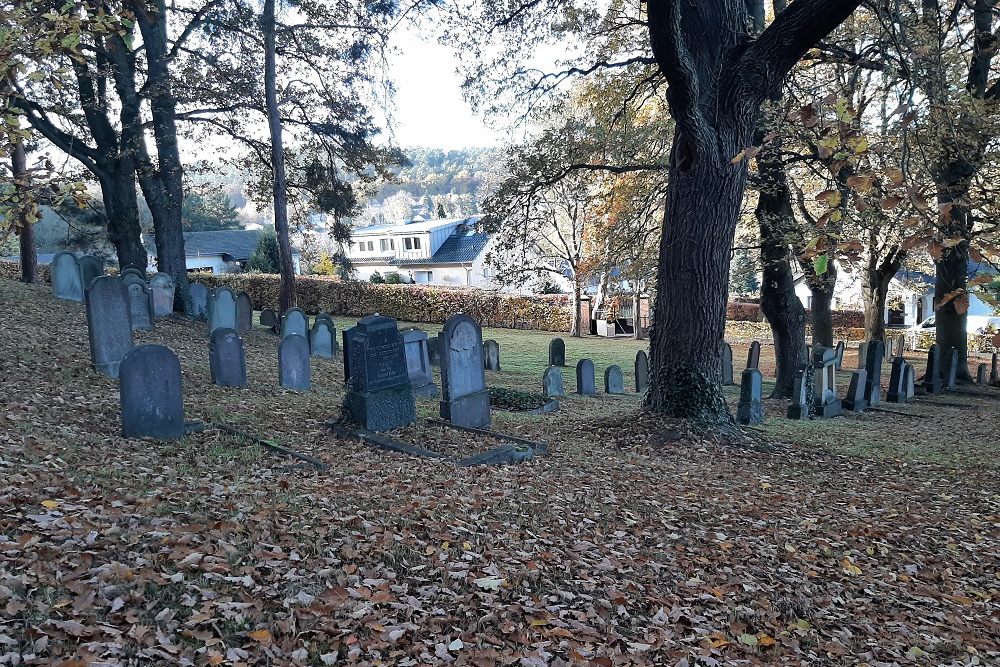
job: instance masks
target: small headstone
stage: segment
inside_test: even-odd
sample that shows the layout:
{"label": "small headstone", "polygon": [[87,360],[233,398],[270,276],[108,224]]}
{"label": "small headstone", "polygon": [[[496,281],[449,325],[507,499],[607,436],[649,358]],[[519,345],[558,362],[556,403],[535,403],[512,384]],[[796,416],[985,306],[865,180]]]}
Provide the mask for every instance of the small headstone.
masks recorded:
{"label": "small headstone", "polygon": [[724,386],[731,386],[735,385],[734,378],[733,359],[732,346],[723,340],[722,347],[721,376],[721,384]]}
{"label": "small headstone", "polygon": [[249,293],[242,291],[237,294],[237,302],[236,306],[237,312],[237,332],[246,332],[252,330],[253,305]]}
{"label": "small headstone", "polygon": [[797,420],[805,420],[810,418],[812,395],[812,377],[813,369],[811,364],[806,364],[800,366],[794,379],[792,401],[787,411],[787,418]]}
{"label": "small headstone", "polygon": [[744,425],[758,425],[763,423],[764,413],[762,398],[762,376],[758,368],[747,368],[742,373],[740,398],[737,410],[737,422]]}
{"label": "small headstone", "polygon": [[119,366],[126,353],[133,349],[133,340],[127,289],[116,276],[103,276],[94,280],[86,296],[86,313],[92,365],[96,371],[108,377],[117,378],[119,374]]}
{"label": "small headstone", "polygon": [[173,277],[166,273],[159,272],[153,275],[149,281],[149,287],[152,294],[153,307],[155,316],[161,317],[169,315],[173,312],[174,304],[175,287]]}
{"label": "small headstone", "polygon": [[297,334],[292,334],[282,338],[278,346],[278,360],[279,382],[282,387],[295,391],[308,391],[310,387],[310,354],[308,341],[304,336]]}
{"label": "small headstone", "polygon": [[401,331],[404,349],[408,376],[414,395],[428,397],[435,397],[439,395],[439,391],[433,380],[433,374],[429,359],[428,344],[428,335],[420,329],[412,328]]}
{"label": "small headstone", "polygon": [[54,256],[50,265],[50,276],[54,297],[61,299],[82,302],[84,298],[84,284],[80,265],[75,255],[68,252],[60,252]]}
{"label": "small headstone", "polygon": [[139,270],[131,269],[120,274],[121,281],[127,286],[134,284],[142,285],[148,287],[148,282],[144,274],[140,274]]}
{"label": "small headstone", "polygon": [[78,258],[78,264],[80,268],[82,284],[85,292],[89,289],[94,279],[104,275],[105,261],[97,256],[87,254]]}
{"label": "small headstone", "polygon": [[333,318],[330,314],[321,312],[316,315],[313,319],[313,323],[321,321],[326,321],[331,331],[336,331],[336,325]]}
{"label": "small headstone", "polygon": [[[753,341],[750,345],[748,352],[747,369],[759,369],[761,345],[758,341]],[[742,385],[742,379],[741,381],[741,387]]]}
{"label": "small headstone", "polygon": [[244,346],[238,332],[229,328],[219,328],[211,333],[209,349],[210,371],[213,384],[218,386],[237,387],[247,387],[247,375]]}
{"label": "small headstone", "polygon": [[610,394],[619,395],[625,393],[624,384],[624,378],[622,369],[618,365],[613,365],[606,368],[604,376],[604,387],[605,393]]}
{"label": "small headstone", "polygon": [[868,403],[864,396],[867,383],[867,371],[862,368],[852,370],[850,383],[846,396],[842,402],[844,409],[853,412],[864,412],[868,407]]}
{"label": "small headstone", "polygon": [[982,385],[986,385],[988,382],[988,365],[984,363],[978,365],[977,370],[977,384]]}
{"label": "small headstone", "polygon": [[886,396],[887,403],[906,403],[905,372],[906,362],[903,357],[898,356],[892,361],[889,386]]}
{"label": "small headstone", "polygon": [[559,367],[553,366],[549,366],[543,374],[543,394],[548,397],[561,397],[565,395],[562,372]]}
{"label": "small headstone", "polygon": [[844,355],[846,346],[844,341],[839,341],[835,349],[836,357],[836,362],[835,366],[837,370],[842,370],[843,364]]}
{"label": "small headstone", "polygon": [[565,344],[562,338],[556,337],[550,341],[548,354],[549,366],[554,366],[563,367],[566,365],[565,358]]}
{"label": "small headstone", "polygon": [[635,383],[637,393],[644,394],[648,388],[649,382],[649,362],[647,353],[643,350],[639,350],[636,354],[634,365]]}
{"label": "small headstone", "polygon": [[440,366],[440,338],[437,334],[433,336],[429,336],[428,341],[428,349],[429,359],[432,366]]}
{"label": "small headstone", "polygon": [[305,313],[300,308],[294,307],[283,313],[281,321],[281,336],[285,337],[289,335],[300,335],[304,337],[308,336],[309,324],[309,320]]}
{"label": "small headstone", "polygon": [[190,318],[197,320],[208,320],[209,289],[202,284],[192,282],[189,286],[189,291],[187,307],[187,313]]}
{"label": "small headstone", "polygon": [[472,317],[458,313],[447,320],[440,336],[442,399],[440,403],[441,418],[459,425],[474,427],[486,427],[491,421],[489,392],[486,385],[483,353],[482,330]]}
{"label": "small headstone", "polygon": [[576,376],[577,394],[584,396],[596,396],[596,390],[595,369],[592,360],[588,359],[582,359],[578,361],[576,368]]}
{"label": "small headstone", "polygon": [[331,320],[325,318],[315,320],[309,335],[310,349],[312,355],[322,358],[332,358],[336,355],[338,350],[337,346],[336,331],[331,324]]}
{"label": "small headstone", "polygon": [[127,285],[131,318],[133,330],[153,330],[154,326],[154,321],[152,301],[152,294],[150,288],[144,284],[137,282]]}
{"label": "small headstone", "polygon": [[212,290],[209,301],[209,333],[221,328],[237,329],[237,301],[234,293],[229,287],[220,287]]}
{"label": "small headstone", "polygon": [[269,328],[273,331],[278,324],[279,320],[276,311],[272,309],[262,309],[259,319],[259,323],[263,326]]}
{"label": "small headstone", "polygon": [[868,402],[869,406],[874,406],[881,402],[881,376],[883,364],[884,350],[884,344],[880,341],[870,341],[867,347],[866,366],[867,375],[865,397]]}
{"label": "small headstone", "polygon": [[[345,370],[348,388],[346,402],[354,421],[363,428],[373,431],[385,431],[409,425],[416,420],[416,410],[411,386],[409,381],[403,342],[394,319],[378,315],[371,315],[360,320],[356,326],[344,331],[343,336],[345,351]],[[480,359],[479,372],[483,372]]]}
{"label": "small headstone", "polygon": [[484,361],[486,370],[495,371],[500,371],[500,344],[495,340],[489,339],[483,342],[484,348]]}
{"label": "small headstone", "polygon": [[928,394],[939,394],[942,390],[942,377],[941,355],[939,346],[935,343],[930,346],[928,353],[927,365],[925,371],[923,383],[924,391]]}
{"label": "small headstone", "polygon": [[909,400],[914,398],[916,394],[915,385],[915,369],[912,364],[906,363],[904,369],[904,382],[905,398]]}
{"label": "small headstone", "polygon": [[814,405],[813,414],[819,417],[834,417],[842,414],[842,404],[837,394],[836,379],[836,350],[817,344],[813,348],[813,372],[814,380],[813,395]]}
{"label": "small headstone", "polygon": [[130,275],[138,278],[145,282],[147,280],[147,276],[146,272],[134,267],[128,267],[120,272],[119,276],[124,280],[125,277]]}
{"label": "small headstone", "polygon": [[944,378],[946,390],[953,390],[957,388],[958,355],[958,351],[954,348],[949,348],[948,352],[945,378]]}
{"label": "small headstone", "polygon": [[121,362],[119,380],[123,434],[126,438],[149,437],[163,440],[183,438],[184,434],[184,418],[181,373],[181,366],[175,354],[167,347],[160,345],[143,345],[130,350]]}

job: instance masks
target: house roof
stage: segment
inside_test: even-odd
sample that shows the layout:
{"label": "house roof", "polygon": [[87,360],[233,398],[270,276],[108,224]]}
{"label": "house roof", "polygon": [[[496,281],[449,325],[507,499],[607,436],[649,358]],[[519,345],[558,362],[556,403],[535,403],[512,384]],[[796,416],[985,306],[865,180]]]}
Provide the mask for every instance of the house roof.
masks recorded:
{"label": "house roof", "polygon": [[440,264],[460,264],[474,262],[487,245],[490,239],[490,234],[484,233],[463,234],[459,233],[448,237],[430,259],[399,260],[399,265]]}
{"label": "house roof", "polygon": [[[185,232],[183,235],[185,244],[185,255],[189,257],[212,256],[221,256],[228,261],[244,261],[250,258],[257,246],[262,230],[217,230],[212,231]],[[293,254],[299,254],[298,250],[293,248]],[[151,240],[147,245],[153,245]]]}
{"label": "house roof", "polygon": [[437,218],[429,220],[419,220],[415,219],[405,223],[394,225],[383,225],[355,228],[353,232],[354,237],[373,235],[403,235],[417,233],[428,232],[441,227],[454,226],[461,224],[473,224],[479,216],[474,216],[467,218],[451,218],[443,219]]}

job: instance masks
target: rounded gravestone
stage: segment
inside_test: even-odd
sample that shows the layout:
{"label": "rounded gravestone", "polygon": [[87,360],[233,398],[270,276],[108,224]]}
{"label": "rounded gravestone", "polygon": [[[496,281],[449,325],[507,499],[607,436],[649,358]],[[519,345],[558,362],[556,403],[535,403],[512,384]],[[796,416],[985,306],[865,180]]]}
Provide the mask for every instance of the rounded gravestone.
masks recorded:
{"label": "rounded gravestone", "polygon": [[112,378],[118,378],[120,364],[126,353],[133,349],[132,327],[127,289],[116,276],[103,276],[94,280],[86,296],[86,310],[91,359],[92,365],[97,372]]}
{"label": "rounded gravestone", "polygon": [[209,299],[209,333],[219,328],[237,329],[237,306],[236,297],[233,291],[227,287],[221,287],[213,290]]}
{"label": "rounded gravestone", "polygon": [[336,345],[335,330],[332,330],[328,319],[317,319],[314,323],[309,336],[311,352],[313,356],[324,358],[331,358],[335,355],[336,349]]}
{"label": "rounded gravestone", "polygon": [[206,320],[208,317],[208,306],[209,292],[207,287],[199,283],[191,283],[189,286],[189,295],[187,307],[188,309],[187,313],[189,317],[198,320]]}
{"label": "rounded gravestone", "polygon": [[184,436],[184,422],[181,369],[177,356],[168,348],[160,345],[142,345],[127,353],[121,363],[119,381],[123,433],[125,437],[150,437],[158,439],[177,439]]}
{"label": "rounded gravestone", "polygon": [[146,281],[147,276],[145,272],[141,270],[134,267],[128,267],[120,272],[119,276],[123,278],[127,275],[132,275]]}
{"label": "rounded gravestone", "polygon": [[500,344],[495,340],[489,339],[483,342],[484,350],[484,361],[486,370],[495,371],[500,371]]}
{"label": "rounded gravestone", "polygon": [[84,284],[80,266],[76,256],[68,252],[60,252],[54,256],[50,265],[50,276],[54,297],[61,299],[82,302],[84,298]]}
{"label": "rounded gravestone", "polygon": [[209,355],[210,359],[210,370],[213,383],[218,386],[247,387],[247,376],[245,354],[243,343],[237,331],[229,328],[219,328],[212,332],[210,339]]}
{"label": "rounded gravestone", "polygon": [[292,334],[283,337],[278,347],[278,360],[279,382],[282,387],[296,391],[308,391],[310,387],[310,353],[308,341],[305,337],[297,334]]}
{"label": "rounded gravestone", "polygon": [[562,373],[559,367],[555,366],[549,366],[543,375],[543,394],[548,397],[561,397],[565,395],[563,379]]}
{"label": "rounded gravestone", "polygon": [[308,318],[304,312],[300,308],[294,307],[289,309],[282,315],[281,324],[281,336],[299,335],[307,338],[309,331],[309,323]]}
{"label": "rounded gravestone", "polygon": [[152,305],[152,294],[150,289],[143,283],[133,282],[125,287],[128,292],[131,321],[133,330],[152,330],[154,327]]}
{"label": "rounded gravestone", "polygon": [[584,396],[592,396],[596,395],[596,391],[595,370],[593,362],[589,359],[582,359],[578,361],[576,368],[576,376],[577,394]]}
{"label": "rounded gravestone", "polygon": [[104,274],[104,260],[96,256],[87,254],[78,258],[78,263],[80,268],[82,284],[85,292],[89,289],[93,281]]}
{"label": "rounded gravestone", "polygon": [[272,332],[277,325],[279,320],[276,311],[272,309],[263,309],[260,314],[259,319],[259,323],[263,326],[270,328]]}
{"label": "rounded gravestone", "polygon": [[253,305],[251,299],[247,292],[242,291],[237,294],[237,329],[240,333],[252,330]]}
{"label": "rounded gravestone", "polygon": [[618,365],[613,365],[606,368],[604,376],[604,383],[605,393],[615,395],[625,394],[624,383],[624,378],[622,369]]}
{"label": "rounded gravestone", "polygon": [[161,317],[169,315],[173,312],[174,307],[175,285],[172,275],[160,272],[153,275],[149,281],[149,287],[152,293],[154,315]]}
{"label": "rounded gravestone", "polygon": [[635,385],[637,393],[643,393],[648,389],[649,379],[649,363],[647,353],[643,350],[639,350],[636,355],[634,365]]}
{"label": "rounded gravestone", "polygon": [[478,324],[468,315],[456,314],[446,321],[440,340],[442,391],[442,399],[440,403],[440,414],[443,419],[462,426],[477,427],[489,426],[491,420],[489,391],[486,386],[483,353],[482,331]]}
{"label": "rounded gravestone", "polygon": [[550,341],[549,348],[549,366],[555,366],[562,367],[566,365],[565,358],[565,343],[562,338],[556,337]]}

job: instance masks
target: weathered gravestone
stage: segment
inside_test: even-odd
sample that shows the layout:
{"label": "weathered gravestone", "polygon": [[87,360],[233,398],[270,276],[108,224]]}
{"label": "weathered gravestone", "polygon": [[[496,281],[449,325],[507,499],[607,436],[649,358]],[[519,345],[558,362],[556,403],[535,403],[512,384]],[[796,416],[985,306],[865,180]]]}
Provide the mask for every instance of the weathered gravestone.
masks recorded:
{"label": "weathered gravestone", "polygon": [[905,357],[906,337],[901,334],[897,338],[897,347],[896,345],[897,352],[897,356],[901,357]]}
{"label": "weathered gravestone", "polygon": [[844,341],[839,341],[835,349],[836,357],[836,362],[835,366],[837,370],[842,370],[844,357],[846,346]]}
{"label": "weathered gravestone", "polygon": [[414,328],[409,328],[401,332],[404,348],[407,371],[409,379],[414,395],[428,397],[435,397],[439,395],[439,391],[433,380],[433,374],[429,359],[428,336],[424,331]]}
{"label": "weathered gravestone", "polygon": [[736,418],[738,423],[745,425],[758,425],[763,423],[764,413],[762,398],[762,376],[759,370],[755,368],[747,368],[741,374],[741,389]]}
{"label": "weathered gravestone", "polygon": [[355,422],[364,429],[378,432],[403,427],[416,421],[415,403],[407,371],[403,342],[394,319],[375,314],[361,319],[356,326],[344,331],[345,371],[348,375],[346,403]]}
{"label": "weathered gravestone", "polygon": [[128,267],[120,272],[119,276],[124,280],[126,276],[130,275],[134,277],[138,278],[145,282],[147,278],[147,274],[144,271],[134,267]]}
{"label": "weathered gravestone", "polygon": [[866,366],[867,377],[866,381],[865,398],[870,406],[874,406],[881,402],[881,378],[884,354],[884,344],[880,341],[872,341],[867,345]]}
{"label": "weathered gravestone", "polygon": [[604,376],[604,387],[605,393],[610,394],[619,395],[625,393],[624,384],[624,378],[622,369],[618,365],[613,365],[606,368]]}
{"label": "weathered gravestone", "polygon": [[103,275],[105,266],[104,260],[94,255],[87,254],[78,258],[78,264],[80,268],[82,285],[85,293],[89,289],[94,279]]}
{"label": "weathered gravestone", "polygon": [[145,275],[140,272],[136,269],[132,269],[130,268],[120,274],[120,278],[123,284],[127,286],[134,284],[139,284],[148,287],[148,282]]}
{"label": "weathered gravestone", "polygon": [[[753,341],[750,345],[748,352],[747,364],[746,369],[759,369],[761,345],[758,341]],[[741,380],[741,387],[742,385],[742,378]]]}
{"label": "weathered gravestone", "polygon": [[582,359],[578,361],[576,368],[576,378],[577,394],[584,396],[596,396],[596,388],[595,369],[592,360],[588,359]]}
{"label": "weathered gravestone", "polygon": [[988,365],[984,363],[978,365],[977,370],[977,384],[982,385],[986,385],[988,382]]}
{"label": "weathered gravestone", "polygon": [[246,332],[252,329],[253,306],[251,298],[247,292],[242,291],[237,294],[236,312],[237,310],[237,332]]}
{"label": "weathered gravestone", "polygon": [[867,371],[862,368],[852,370],[851,378],[847,394],[842,402],[844,409],[853,412],[864,412],[868,407],[868,403],[864,396],[867,383]]}
{"label": "weathered gravestone", "polygon": [[174,306],[175,286],[173,277],[166,273],[159,272],[153,275],[148,282],[152,297],[154,315],[161,317],[169,315],[173,312]]}
{"label": "weathered gravestone", "polygon": [[209,292],[207,287],[199,283],[190,283],[187,304],[187,315],[193,319],[200,320],[207,320],[208,316],[208,310]]}
{"label": "weathered gravestone", "polygon": [[219,328],[237,329],[237,304],[236,297],[232,290],[227,287],[220,287],[212,290],[209,301],[209,333]]}
{"label": "weathered gravestone", "polygon": [[434,335],[428,337],[428,353],[430,362],[432,366],[440,366],[440,335]]}
{"label": "weathered gravestone", "polygon": [[889,403],[906,403],[905,372],[906,362],[903,357],[899,356],[892,361],[889,385],[885,400]]}
{"label": "weathered gravestone", "polygon": [[300,308],[294,307],[284,312],[281,319],[281,336],[284,337],[291,335],[299,335],[304,337],[308,337],[309,321],[307,315]]}
{"label": "weathered gravestone", "polygon": [[915,387],[916,383],[915,378],[915,367],[911,364],[907,363],[904,368],[904,382],[905,398],[909,400],[914,398],[916,394]]}
{"label": "weathered gravestone", "polygon": [[562,372],[557,366],[549,366],[543,374],[543,394],[548,397],[561,397],[565,395]]}
{"label": "weathered gravestone", "polygon": [[336,325],[333,318],[330,314],[321,312],[316,315],[313,319],[313,323],[324,321],[327,323],[331,331],[336,332]]}
{"label": "weathered gravestone", "polygon": [[84,298],[84,287],[81,269],[76,256],[68,252],[60,252],[54,256],[50,265],[50,278],[52,285],[53,295],[60,299],[82,302]]}
{"label": "weathered gravestone", "polygon": [[484,348],[484,361],[486,370],[495,371],[500,371],[500,344],[495,340],[489,339],[483,342]]}
{"label": "weathered gravestone", "polygon": [[310,355],[309,344],[305,336],[297,334],[292,334],[282,338],[278,346],[278,361],[279,383],[282,387],[295,391],[309,391],[311,384],[310,377]]}
{"label": "weathered gravestone", "polygon": [[724,341],[722,344],[721,369],[721,384],[724,386],[734,386],[733,354],[731,345]]}
{"label": "weathered gravestone", "polygon": [[236,330],[228,328],[219,328],[211,333],[209,348],[210,371],[213,384],[218,386],[239,387],[247,387],[247,375],[244,346],[241,338]]}
{"label": "weathered gravestone", "polygon": [[185,432],[181,374],[181,366],[175,354],[167,347],[160,345],[143,345],[133,349],[126,354],[120,365],[119,386],[123,433],[124,437],[149,437],[163,440],[183,438]]}
{"label": "weathered gravestone", "polygon": [[278,325],[279,319],[275,310],[271,309],[262,309],[259,319],[259,323],[263,326],[268,327],[274,333]]}
{"label": "weathered gravestone", "polygon": [[811,413],[813,378],[812,379],[813,369],[811,364],[806,364],[800,366],[794,379],[792,400],[787,411],[787,418],[797,420],[805,420],[810,418]]}
{"label": "weathered gravestone", "polygon": [[1000,382],[1000,355],[994,351],[991,358],[990,383],[992,384]]}
{"label": "weathered gravestone", "polygon": [[444,419],[458,425],[474,427],[484,427],[490,425],[490,398],[485,379],[485,368],[483,357],[482,330],[470,316],[458,314],[448,318],[440,335],[442,394],[440,405],[440,415]]}
{"label": "weathered gravestone", "polygon": [[949,348],[947,355],[947,363],[945,367],[944,386],[946,390],[953,390],[957,388],[958,355],[958,351],[954,348]]}
{"label": "weathered gravestone", "polygon": [[127,285],[128,299],[133,330],[154,330],[154,323],[152,293],[150,289],[145,283],[133,282]]}
{"label": "weathered gravestone", "polygon": [[337,354],[338,350],[336,335],[336,330],[329,319],[325,318],[317,318],[314,322],[309,335],[310,349],[312,355],[322,358],[332,358]]}
{"label": "weathered gravestone", "polygon": [[548,354],[549,366],[554,366],[563,367],[566,365],[565,358],[565,343],[562,338],[556,337],[550,341]]}
{"label": "weathered gravestone", "polygon": [[863,341],[859,343],[858,352],[858,368],[867,369],[867,361],[868,343]]}
{"label": "weathered gravestone", "polygon": [[97,372],[112,378],[117,378],[119,374],[119,366],[126,353],[133,349],[133,340],[127,289],[116,276],[105,276],[95,279],[87,293],[85,305],[92,365]]}
{"label": "weathered gravestone", "polygon": [[936,343],[931,345],[928,351],[928,357],[923,382],[924,391],[928,394],[939,394],[942,390],[942,378],[941,355],[939,346]]}
{"label": "weathered gravestone", "polygon": [[814,386],[813,391],[814,405],[813,414],[819,417],[834,417],[842,414],[842,404],[837,394],[836,379],[836,350],[817,344],[813,347]]}
{"label": "weathered gravestone", "polygon": [[636,392],[642,394],[648,389],[649,381],[649,362],[647,353],[643,350],[639,350],[636,354],[634,365],[635,384]]}

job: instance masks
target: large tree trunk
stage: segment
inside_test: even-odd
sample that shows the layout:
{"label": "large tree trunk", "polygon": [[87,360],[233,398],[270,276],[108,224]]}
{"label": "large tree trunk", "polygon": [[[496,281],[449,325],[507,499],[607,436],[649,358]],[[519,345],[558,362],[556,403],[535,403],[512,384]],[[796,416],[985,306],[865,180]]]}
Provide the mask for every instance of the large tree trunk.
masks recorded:
{"label": "large tree trunk", "polygon": [[290,242],[287,209],[286,179],[282,135],[282,127],[277,97],[276,80],[276,15],[275,0],[265,0],[264,4],[262,24],[265,44],[265,97],[270,135],[273,179],[274,221],[279,250],[281,283],[279,298],[279,306],[283,312],[295,305],[294,269]]}
{"label": "large tree trunk", "polygon": [[643,340],[645,337],[642,326],[641,309],[641,291],[638,286],[634,286],[632,295],[633,321],[633,338],[636,340]]}
{"label": "large tree trunk", "polygon": [[108,168],[108,174],[99,177],[108,226],[108,239],[115,247],[120,270],[135,268],[145,272],[148,265],[148,255],[141,241],[141,230],[137,200],[137,190],[135,180],[135,170],[130,160],[124,158]]}
{"label": "large tree trunk", "polygon": [[[942,222],[938,225],[943,238],[960,238],[965,239],[950,248],[945,248],[935,262],[936,277],[934,299],[935,309],[936,342],[943,353],[954,347],[958,352],[958,379],[967,382],[973,381],[968,366],[967,313],[965,308],[955,308],[958,302],[968,305],[967,297],[969,264],[969,237],[968,208],[963,202],[968,201],[970,172],[974,173],[970,164],[968,169],[959,169],[958,165],[951,165],[938,184],[938,203],[951,208],[946,212],[942,212]],[[946,297],[953,297],[946,304],[942,305]]]}
{"label": "large tree trunk", "polygon": [[901,267],[906,254],[898,246],[890,250],[885,259],[880,264],[874,250],[877,246],[878,229],[873,226],[869,246],[872,250],[862,280],[864,309],[865,341],[884,341],[886,333],[885,318],[888,291],[892,279]]}
{"label": "large tree trunk", "polygon": [[570,333],[571,337],[581,337],[583,325],[582,320],[582,306],[581,301],[582,293],[582,289],[579,278],[574,277],[573,283],[572,304],[572,320]]}
{"label": "large tree trunk", "polygon": [[833,347],[834,343],[832,307],[837,276],[837,272],[832,258],[828,263],[827,271],[820,275],[811,275],[809,285],[812,297],[811,313],[812,325],[812,342],[826,347]]}
{"label": "large tree trunk", "polygon": [[[26,220],[15,221],[15,228],[19,238],[19,245],[21,276],[20,281],[26,283],[34,283],[36,278],[37,254],[34,244],[33,225]],[[27,201],[27,192],[30,188],[26,157],[23,140],[17,139],[14,144],[12,155],[12,175],[15,189],[26,193],[21,196],[21,202]]]}

